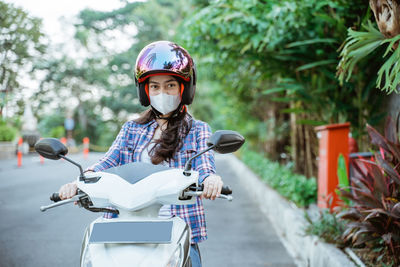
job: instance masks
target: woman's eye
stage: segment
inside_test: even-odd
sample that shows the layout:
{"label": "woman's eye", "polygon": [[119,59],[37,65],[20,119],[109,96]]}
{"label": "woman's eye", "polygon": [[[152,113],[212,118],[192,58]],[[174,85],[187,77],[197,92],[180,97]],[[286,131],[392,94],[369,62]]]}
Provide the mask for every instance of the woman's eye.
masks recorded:
{"label": "woman's eye", "polygon": [[173,88],[177,85],[175,84],[168,84],[167,87],[169,88]]}

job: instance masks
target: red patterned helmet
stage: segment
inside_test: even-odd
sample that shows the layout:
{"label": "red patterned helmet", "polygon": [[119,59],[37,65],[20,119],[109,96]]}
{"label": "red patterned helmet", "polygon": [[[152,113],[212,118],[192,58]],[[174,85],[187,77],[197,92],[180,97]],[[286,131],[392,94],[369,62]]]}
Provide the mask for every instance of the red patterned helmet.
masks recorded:
{"label": "red patterned helmet", "polygon": [[174,43],[167,41],[157,41],[148,45],[142,49],[137,58],[135,68],[135,80],[140,102],[144,107],[150,105],[148,90],[148,78],[152,76],[161,75],[174,75],[181,84],[181,94],[182,100],[181,104],[188,105],[192,103],[195,94],[196,84],[196,72],[193,60],[189,54],[185,49]]}

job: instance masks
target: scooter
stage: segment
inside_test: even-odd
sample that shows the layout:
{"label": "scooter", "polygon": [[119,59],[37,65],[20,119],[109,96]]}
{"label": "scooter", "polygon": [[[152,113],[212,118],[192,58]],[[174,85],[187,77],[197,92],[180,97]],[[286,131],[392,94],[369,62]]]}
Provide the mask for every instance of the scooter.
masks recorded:
{"label": "scooter", "polygon": [[[184,169],[176,169],[145,163],[136,162],[108,169],[102,172],[83,173],[81,165],[66,157],[68,150],[59,140],[52,138],[42,139],[36,143],[35,150],[44,157],[50,159],[63,159],[79,167],[81,173],[77,179],[77,195],[68,200],[60,200],[58,193],[53,193],[50,199],[56,203],[39,208],[43,211],[74,202],[79,206],[93,212],[109,212],[118,214],[117,218],[107,219],[101,217],[93,221],[86,229],[82,244],[80,266],[92,266],[96,267],[105,266],[146,266],[187,267],[191,266],[190,253],[190,229],[183,219],[176,217],[165,219],[158,217],[159,211],[162,205],[187,205],[196,203],[196,197],[202,195],[202,187],[198,183],[199,173],[192,170],[191,164],[193,160],[202,154],[212,149],[219,153],[230,153],[239,149],[244,142],[244,138],[236,132],[224,130],[215,132],[208,141],[208,148],[196,154],[187,161]],[[232,190],[224,185],[220,197],[232,201]]]}

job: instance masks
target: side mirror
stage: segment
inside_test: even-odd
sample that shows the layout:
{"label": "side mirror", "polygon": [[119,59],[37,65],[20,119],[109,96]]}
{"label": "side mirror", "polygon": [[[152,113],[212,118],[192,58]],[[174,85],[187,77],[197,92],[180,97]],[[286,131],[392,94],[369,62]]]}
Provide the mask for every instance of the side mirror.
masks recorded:
{"label": "side mirror", "polygon": [[55,138],[45,138],[40,140],[35,144],[35,150],[42,156],[48,159],[57,160],[64,157],[68,152],[68,148],[57,139]]}
{"label": "side mirror", "polygon": [[245,141],[244,137],[237,132],[228,130],[218,130],[210,137],[207,143],[208,146],[213,148],[216,152],[223,154],[230,153],[237,151],[243,144]]}

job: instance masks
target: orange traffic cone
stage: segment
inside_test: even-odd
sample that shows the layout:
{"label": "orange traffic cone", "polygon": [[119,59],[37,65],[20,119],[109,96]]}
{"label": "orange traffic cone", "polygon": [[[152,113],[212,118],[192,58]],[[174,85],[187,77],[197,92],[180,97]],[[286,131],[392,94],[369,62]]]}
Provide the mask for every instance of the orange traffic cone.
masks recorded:
{"label": "orange traffic cone", "polygon": [[22,149],[23,139],[24,138],[20,137],[18,143],[17,155],[17,159],[18,161],[17,166],[20,167],[22,166]]}
{"label": "orange traffic cone", "polygon": [[83,140],[83,150],[84,158],[86,159],[88,158],[89,148],[89,139],[88,137],[84,137]]}

